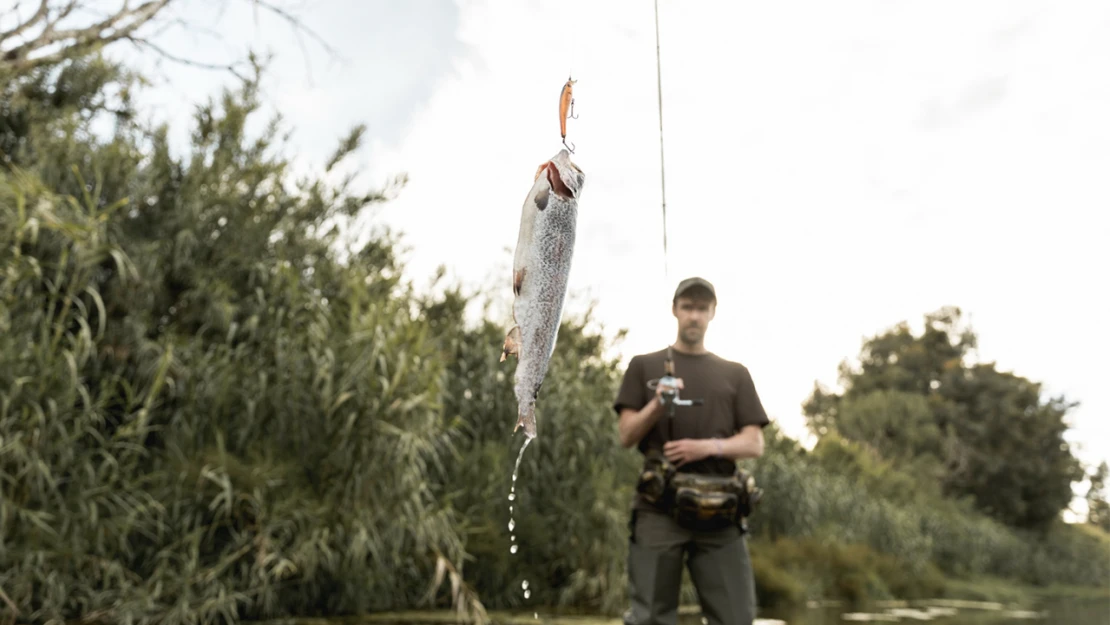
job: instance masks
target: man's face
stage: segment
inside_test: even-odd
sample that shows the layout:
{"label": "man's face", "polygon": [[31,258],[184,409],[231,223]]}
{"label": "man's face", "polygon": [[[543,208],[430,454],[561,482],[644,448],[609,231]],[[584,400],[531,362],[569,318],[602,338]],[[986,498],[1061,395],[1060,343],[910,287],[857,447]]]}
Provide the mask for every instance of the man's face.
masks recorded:
{"label": "man's face", "polygon": [[713,318],[715,313],[715,304],[710,297],[698,294],[691,296],[680,296],[673,305],[673,312],[678,322],[678,327],[681,339],[686,343],[693,344],[700,342],[703,338],[710,322]]}

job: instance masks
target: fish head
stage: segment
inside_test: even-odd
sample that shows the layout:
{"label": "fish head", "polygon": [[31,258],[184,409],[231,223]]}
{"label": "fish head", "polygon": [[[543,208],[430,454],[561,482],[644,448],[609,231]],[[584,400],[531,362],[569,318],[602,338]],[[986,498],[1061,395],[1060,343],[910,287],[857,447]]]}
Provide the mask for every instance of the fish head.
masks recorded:
{"label": "fish head", "polygon": [[569,151],[562,148],[546,165],[548,181],[555,194],[566,199],[577,199],[584,185],[585,177],[581,169],[571,161]]}

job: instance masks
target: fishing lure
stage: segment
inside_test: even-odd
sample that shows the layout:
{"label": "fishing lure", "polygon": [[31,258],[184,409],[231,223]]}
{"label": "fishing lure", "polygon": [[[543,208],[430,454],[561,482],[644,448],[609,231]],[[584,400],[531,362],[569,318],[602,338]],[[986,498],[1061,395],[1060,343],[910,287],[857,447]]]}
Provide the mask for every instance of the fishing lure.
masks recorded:
{"label": "fishing lure", "polygon": [[560,127],[563,144],[571,153],[574,153],[573,143],[568,145],[566,141],[566,119],[577,119],[573,112],[574,107],[573,90],[573,85],[577,82],[568,76],[568,80],[564,85],[561,91],[560,98]]}

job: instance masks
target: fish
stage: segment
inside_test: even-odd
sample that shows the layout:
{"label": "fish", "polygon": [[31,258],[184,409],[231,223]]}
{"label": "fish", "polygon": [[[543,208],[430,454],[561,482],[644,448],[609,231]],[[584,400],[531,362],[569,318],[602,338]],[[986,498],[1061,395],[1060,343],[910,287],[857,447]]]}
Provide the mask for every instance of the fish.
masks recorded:
{"label": "fish", "polygon": [[504,362],[510,355],[517,359],[514,381],[514,391],[518,404],[518,419],[513,433],[522,428],[529,440],[537,436],[535,405],[556,345],[557,333],[561,323],[575,246],[579,197],[586,181],[583,171],[571,161],[568,149],[560,149],[555,156],[538,167],[533,184],[523,203],[517,243],[514,254],[512,287],[514,298],[512,311],[513,325],[505,337],[500,360]]}

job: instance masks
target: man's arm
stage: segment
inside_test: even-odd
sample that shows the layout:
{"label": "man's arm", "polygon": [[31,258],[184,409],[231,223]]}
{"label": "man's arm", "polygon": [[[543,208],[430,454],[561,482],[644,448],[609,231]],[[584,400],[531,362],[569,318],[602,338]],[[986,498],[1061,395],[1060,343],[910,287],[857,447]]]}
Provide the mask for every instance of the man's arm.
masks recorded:
{"label": "man's arm", "polygon": [[663,412],[658,396],[654,396],[641,410],[626,408],[621,410],[618,427],[620,441],[623,448],[635,447],[654,426]]}
{"label": "man's arm", "polygon": [[739,432],[728,438],[717,438],[707,439],[703,438],[683,439],[665,442],[663,451],[667,459],[678,466],[712,457],[717,457],[735,460],[760,457],[765,446],[761,425],[745,425]]}
{"label": "man's arm", "polygon": [[[635,447],[652,429],[663,414],[662,403],[660,397],[661,393],[670,388],[666,385],[657,385],[654,394],[650,394],[644,379],[641,357],[637,356],[632,358],[622,381],[614,407],[618,415],[618,436],[623,448]],[[685,389],[681,377],[675,380],[675,387],[679,390]]]}
{"label": "man's arm", "polygon": [[761,425],[746,425],[736,434],[726,439],[716,439],[709,441],[712,447],[712,454],[732,460],[761,457],[764,450],[764,439]]}

